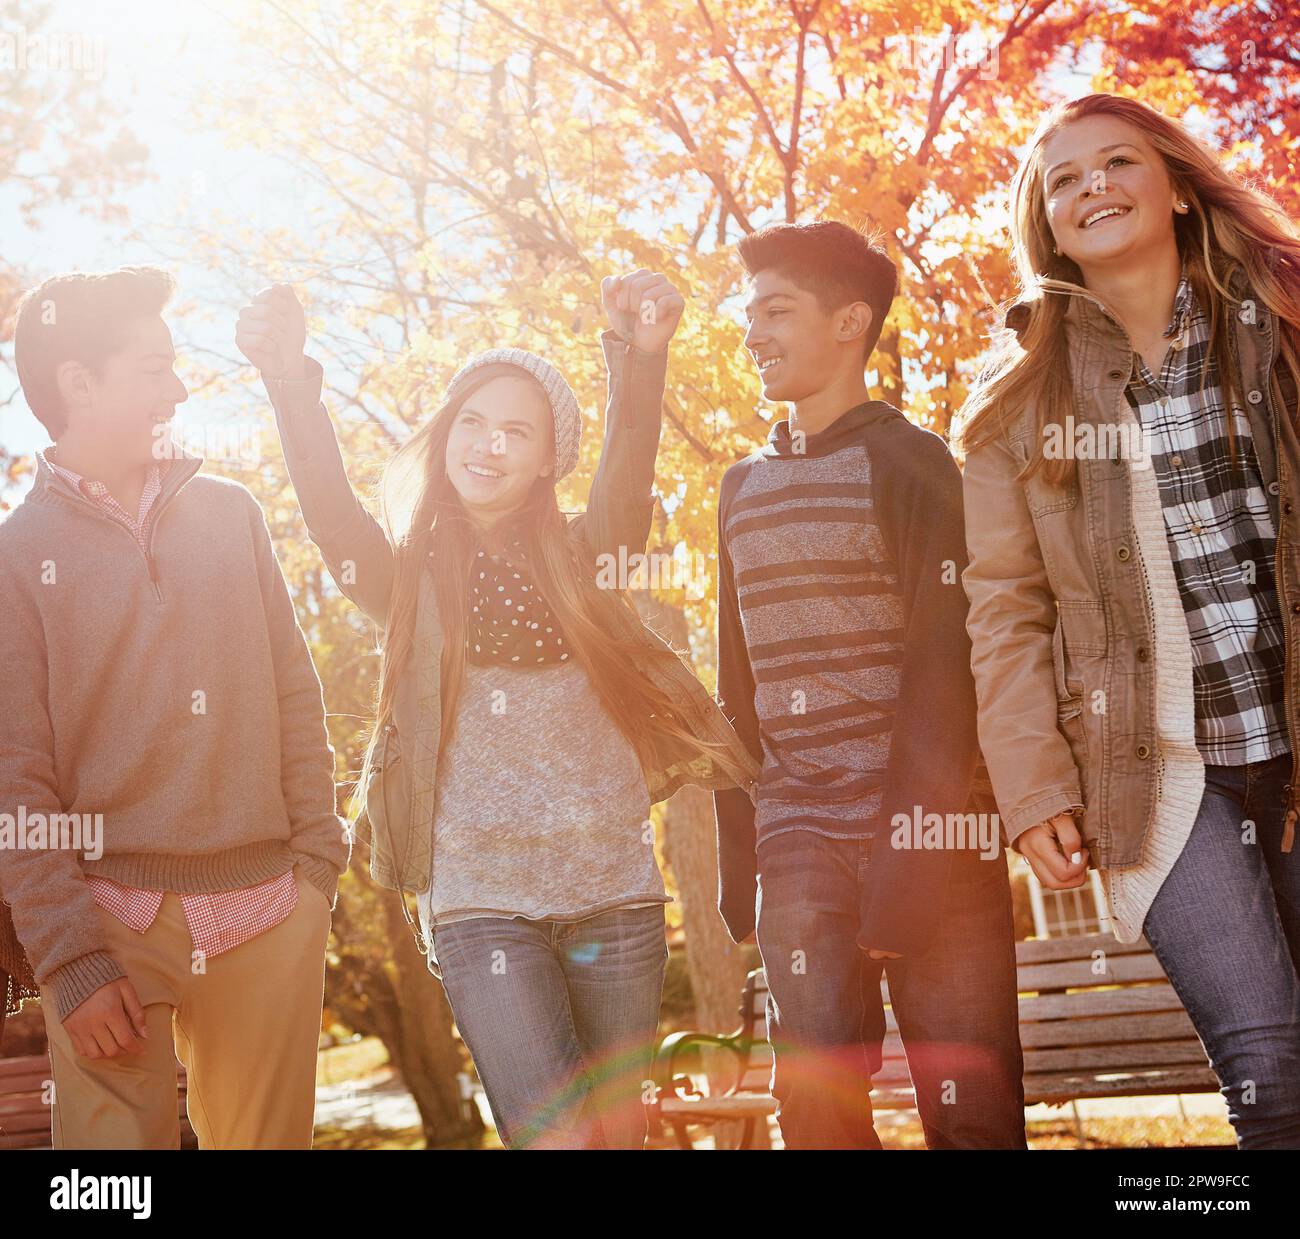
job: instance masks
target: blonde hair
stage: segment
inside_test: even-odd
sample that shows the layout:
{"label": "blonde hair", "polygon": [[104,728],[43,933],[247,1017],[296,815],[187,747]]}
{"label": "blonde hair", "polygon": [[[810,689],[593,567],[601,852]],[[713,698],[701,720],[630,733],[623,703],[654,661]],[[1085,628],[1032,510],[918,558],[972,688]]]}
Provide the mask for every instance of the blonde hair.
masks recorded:
{"label": "blonde hair", "polygon": [[[1022,479],[1041,470],[1046,481],[1060,486],[1073,478],[1076,462],[1071,458],[1046,458],[1043,449],[1049,425],[1062,427],[1074,404],[1064,323],[1068,296],[1088,295],[1080,268],[1065,255],[1053,253],[1053,238],[1043,199],[1044,152],[1047,142],[1066,126],[1087,116],[1110,115],[1139,129],[1164,162],[1175,191],[1189,204],[1188,214],[1175,216],[1175,239],[1196,299],[1208,312],[1213,355],[1221,360],[1232,356],[1230,312],[1236,307],[1227,285],[1234,267],[1243,269],[1254,292],[1279,321],[1278,353],[1300,388],[1300,243],[1294,226],[1273,200],[1229,174],[1213,151],[1177,123],[1139,101],[1115,95],[1095,94],[1058,105],[1043,118],[1013,179],[1011,193],[1013,263],[1027,314],[1022,332],[1003,331],[961,414],[961,449],[966,453],[998,436],[1030,406],[1035,410],[1037,448],[1032,449]],[[1220,364],[1221,380],[1229,407],[1239,399],[1236,367]]]}

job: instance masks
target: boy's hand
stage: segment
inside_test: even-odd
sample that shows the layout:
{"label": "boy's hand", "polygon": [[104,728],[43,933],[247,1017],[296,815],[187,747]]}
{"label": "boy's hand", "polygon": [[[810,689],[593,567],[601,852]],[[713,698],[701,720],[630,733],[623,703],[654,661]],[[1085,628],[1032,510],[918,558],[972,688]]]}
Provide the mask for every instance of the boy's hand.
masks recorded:
{"label": "boy's hand", "polygon": [[1015,847],[1028,861],[1035,875],[1044,888],[1054,890],[1072,889],[1083,885],[1087,881],[1088,851],[1084,846],[1074,817],[1069,814],[1060,814],[1027,830],[1015,842]]}
{"label": "boy's hand", "polygon": [[113,1058],[123,1054],[140,1054],[145,1048],[143,1041],[148,1036],[144,1010],[129,979],[119,978],[101,987],[74,1009],[62,1022],[77,1053],[89,1059]]}
{"label": "boy's hand", "polygon": [[303,308],[291,285],[276,284],[259,292],[252,302],[240,311],[235,334],[235,343],[246,358],[268,379],[300,379],[306,376],[304,357],[306,338],[306,323]]}
{"label": "boy's hand", "polygon": [[684,297],[665,276],[643,268],[626,275],[604,277],[601,287],[603,304],[611,327],[625,341],[644,352],[658,352],[666,349],[681,319],[685,305]]}

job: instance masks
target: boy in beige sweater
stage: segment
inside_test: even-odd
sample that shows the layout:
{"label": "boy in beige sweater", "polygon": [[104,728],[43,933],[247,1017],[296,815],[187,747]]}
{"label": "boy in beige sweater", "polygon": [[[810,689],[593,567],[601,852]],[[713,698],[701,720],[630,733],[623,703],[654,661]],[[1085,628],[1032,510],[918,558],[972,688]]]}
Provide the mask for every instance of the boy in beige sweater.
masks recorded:
{"label": "boy in beige sweater", "polygon": [[172,443],[168,423],[186,396],[163,313],[173,282],[161,270],[126,270],[55,278],[28,293],[17,317],[15,355],[25,397],[55,443],[37,456],[36,484],[0,527],[0,889],[41,990],[57,1098],[53,1122],[55,1147],[174,1147],[178,1142],[175,1055],[189,1068],[189,1114],[203,1147],[309,1147],[325,950],[337,880],[350,855],[345,828],[335,812],[333,769],[321,690],[260,510],[243,485],[198,472],[202,463]]}

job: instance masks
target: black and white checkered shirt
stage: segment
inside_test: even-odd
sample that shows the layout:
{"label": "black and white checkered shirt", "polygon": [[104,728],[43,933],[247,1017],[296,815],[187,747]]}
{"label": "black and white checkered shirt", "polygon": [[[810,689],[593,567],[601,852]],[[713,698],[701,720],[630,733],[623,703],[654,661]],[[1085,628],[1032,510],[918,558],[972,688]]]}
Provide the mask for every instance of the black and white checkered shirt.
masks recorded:
{"label": "black and white checkered shirt", "polygon": [[[1209,322],[1185,275],[1177,291],[1168,349],[1158,379],[1137,353],[1126,395],[1140,422],[1156,475],[1171,554],[1192,642],[1197,747],[1207,764],[1238,765],[1267,759],[1289,750],[1284,705],[1284,635],[1274,574],[1275,536],[1247,418],[1239,407],[1232,411],[1239,469],[1230,467],[1224,400],[1217,361],[1210,349]],[[1200,373],[1208,352],[1209,363],[1203,388]]]}

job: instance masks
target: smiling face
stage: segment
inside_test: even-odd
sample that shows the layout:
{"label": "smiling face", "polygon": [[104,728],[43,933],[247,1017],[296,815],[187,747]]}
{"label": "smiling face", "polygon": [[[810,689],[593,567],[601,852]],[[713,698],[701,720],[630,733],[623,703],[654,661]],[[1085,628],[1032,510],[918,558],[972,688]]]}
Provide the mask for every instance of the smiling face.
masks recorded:
{"label": "smiling face", "polygon": [[1066,124],[1046,142],[1043,151],[1043,201],[1057,249],[1081,268],[1087,284],[1089,271],[1147,258],[1175,242],[1174,211],[1179,198],[1162,158],[1137,126],[1112,116],[1094,114]]}
{"label": "smiling face", "polygon": [[796,402],[821,389],[847,365],[855,365],[860,373],[863,365],[862,340],[872,312],[865,302],[856,302],[827,313],[816,296],[773,268],[758,271],[751,279],[745,311],[749,323],[744,342],[758,368],[765,398],[775,402]]}
{"label": "smiling face", "polygon": [[168,438],[166,426],[173,419],[176,407],[188,398],[188,390],[175,372],[176,357],[169,329],[159,315],[137,319],[123,327],[123,346],[108,356],[98,370],[78,362],[62,363],[58,375],[59,390],[67,416],[67,428],[61,438],[69,434],[125,465],[145,464],[161,458],[155,446]]}
{"label": "smiling face", "polygon": [[481,523],[490,524],[522,507],[538,477],[553,475],[553,414],[544,393],[528,378],[503,375],[489,379],[464,399],[450,430],[446,452],[446,474],[466,508]]}

